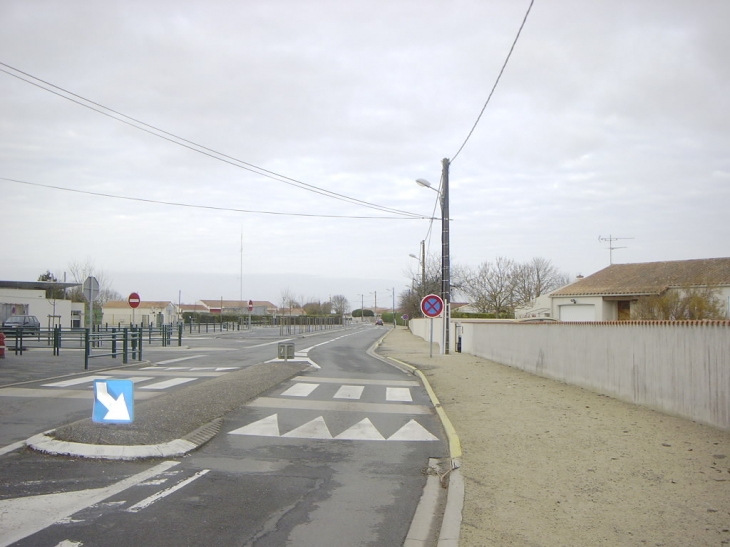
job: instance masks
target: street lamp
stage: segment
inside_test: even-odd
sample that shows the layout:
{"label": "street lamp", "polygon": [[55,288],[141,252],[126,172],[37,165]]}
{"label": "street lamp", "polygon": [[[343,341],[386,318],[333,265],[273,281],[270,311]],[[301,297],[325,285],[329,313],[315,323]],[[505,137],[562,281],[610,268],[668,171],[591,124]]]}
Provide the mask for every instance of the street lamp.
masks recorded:
{"label": "street lamp", "polygon": [[426,179],[417,179],[416,181],[419,185],[433,190],[439,193],[442,216],[442,249],[441,296],[444,302],[444,341],[442,347],[442,354],[449,354],[449,333],[450,311],[450,263],[449,240],[449,171],[450,161],[447,157],[442,160],[442,187],[440,192],[432,187],[432,185]]}
{"label": "street lamp", "polygon": [[395,329],[397,326],[395,314],[395,289],[393,288],[391,289],[385,289],[388,291],[392,293],[392,315],[394,327]]}
{"label": "street lamp", "polygon": [[421,291],[418,292],[424,292],[425,297],[425,240],[422,240],[421,243],[420,257],[418,257],[412,253],[408,255],[415,259],[419,260],[421,268]]}

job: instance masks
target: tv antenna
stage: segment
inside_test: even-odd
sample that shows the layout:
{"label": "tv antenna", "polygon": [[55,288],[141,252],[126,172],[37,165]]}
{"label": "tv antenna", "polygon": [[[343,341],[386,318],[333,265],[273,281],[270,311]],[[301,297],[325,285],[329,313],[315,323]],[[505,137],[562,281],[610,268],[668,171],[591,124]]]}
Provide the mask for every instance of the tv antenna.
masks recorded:
{"label": "tv antenna", "polygon": [[612,258],[612,254],[613,250],[627,248],[624,246],[618,247],[613,245],[613,242],[621,240],[635,239],[632,237],[613,237],[611,234],[607,237],[603,237],[599,235],[598,239],[600,243],[601,242],[609,242],[609,257],[610,265],[614,264],[613,263]]}

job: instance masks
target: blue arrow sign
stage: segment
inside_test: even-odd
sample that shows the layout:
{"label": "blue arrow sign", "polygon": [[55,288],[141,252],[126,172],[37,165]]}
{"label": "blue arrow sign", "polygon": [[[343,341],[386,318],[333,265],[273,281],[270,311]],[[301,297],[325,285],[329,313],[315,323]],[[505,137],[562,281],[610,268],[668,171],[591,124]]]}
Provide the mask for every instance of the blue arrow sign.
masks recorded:
{"label": "blue arrow sign", "polygon": [[94,380],[94,403],[92,417],[92,421],[98,423],[131,423],[134,419],[134,400],[133,396],[134,386],[132,380]]}

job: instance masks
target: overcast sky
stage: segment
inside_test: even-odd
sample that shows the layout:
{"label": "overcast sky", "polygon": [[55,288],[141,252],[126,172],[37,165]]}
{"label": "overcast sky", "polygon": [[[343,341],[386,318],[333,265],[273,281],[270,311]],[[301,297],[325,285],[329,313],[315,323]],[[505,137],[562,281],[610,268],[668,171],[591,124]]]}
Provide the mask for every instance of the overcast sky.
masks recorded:
{"label": "overcast sky", "polygon": [[[109,1],[105,2],[5,0],[0,5],[0,63],[0,108],[0,280],[34,280],[49,268],[61,279],[71,263],[92,263],[122,296],[136,290],[144,300],[255,299],[279,303],[284,288],[305,299],[344,294],[353,307],[387,302],[410,284],[408,270],[418,271],[419,242],[426,238],[429,253],[440,256],[440,220],[429,230],[438,194],[415,184],[418,177],[439,185],[442,158],[455,158],[488,97],[529,6],[529,0],[420,1]],[[726,0],[536,0],[501,80],[472,136],[450,166],[451,263],[471,266],[503,256],[520,262],[543,256],[571,277],[591,274],[609,265],[609,244],[598,237],[618,237],[612,260],[622,263],[730,256],[730,3]],[[18,70],[144,123],[212,150],[204,155],[101,114],[21,80]],[[315,193],[220,160],[222,154],[314,187]],[[392,213],[323,195],[333,193],[398,211]],[[208,207],[180,207],[155,201]]]}

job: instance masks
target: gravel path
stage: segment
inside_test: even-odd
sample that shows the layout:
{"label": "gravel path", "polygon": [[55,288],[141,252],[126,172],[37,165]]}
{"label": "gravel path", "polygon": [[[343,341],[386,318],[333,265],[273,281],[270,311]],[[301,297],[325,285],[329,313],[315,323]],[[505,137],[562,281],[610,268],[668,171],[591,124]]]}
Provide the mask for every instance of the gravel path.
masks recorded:
{"label": "gravel path", "polygon": [[461,439],[463,449],[462,468],[466,492],[459,546],[532,546],[549,547],[582,546],[667,546],[686,547],[730,545],[730,433],[612,399],[606,396],[533,375],[466,354],[439,355],[437,347],[430,359],[428,343],[401,328],[389,333],[377,352],[419,367],[427,377]]}

